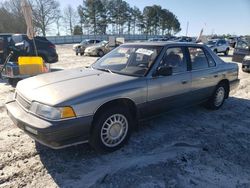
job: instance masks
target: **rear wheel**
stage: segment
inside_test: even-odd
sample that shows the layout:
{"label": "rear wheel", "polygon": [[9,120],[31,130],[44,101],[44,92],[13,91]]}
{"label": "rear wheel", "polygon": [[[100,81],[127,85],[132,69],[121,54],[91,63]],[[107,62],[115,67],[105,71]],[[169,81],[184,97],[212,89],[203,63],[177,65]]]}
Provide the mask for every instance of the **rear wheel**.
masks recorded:
{"label": "rear wheel", "polygon": [[228,90],[226,86],[226,84],[222,83],[220,83],[216,88],[213,94],[209,100],[207,104],[207,106],[209,109],[216,110],[220,108],[223,104],[227,95]]}
{"label": "rear wheel", "polygon": [[104,52],[101,50],[98,51],[98,56],[101,57],[104,55]]}
{"label": "rear wheel", "polygon": [[9,77],[8,82],[12,87],[16,87],[17,83],[21,80],[17,78],[10,78]]}
{"label": "rear wheel", "polygon": [[124,108],[119,108],[115,107],[101,113],[94,119],[93,128],[91,132],[90,141],[90,145],[96,150],[100,152],[109,152],[114,151],[120,148],[126,143],[129,138],[131,129],[132,119],[131,115],[130,115],[129,111]]}
{"label": "rear wheel", "polygon": [[229,51],[228,47],[224,53],[225,56],[228,56],[229,52]]}

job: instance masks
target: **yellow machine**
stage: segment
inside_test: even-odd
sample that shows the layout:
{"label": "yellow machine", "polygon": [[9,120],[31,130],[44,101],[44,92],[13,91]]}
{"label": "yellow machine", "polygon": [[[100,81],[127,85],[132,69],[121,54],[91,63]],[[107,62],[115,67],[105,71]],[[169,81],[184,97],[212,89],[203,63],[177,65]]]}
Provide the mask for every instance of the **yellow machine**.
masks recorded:
{"label": "yellow machine", "polygon": [[19,56],[17,62],[11,62],[9,61],[12,54],[14,53],[11,53],[8,57],[4,65],[1,69],[0,72],[1,73],[0,75],[2,78],[6,78],[11,85],[16,85],[16,84],[19,80],[33,76],[44,73],[50,72],[50,68],[49,66],[47,67],[44,62],[42,58],[43,57],[35,56]]}
{"label": "yellow machine", "polygon": [[33,56],[29,56],[27,57],[20,57],[18,58],[19,72],[20,75],[35,75],[43,73],[48,72],[48,71],[44,63],[42,58],[41,57]]}

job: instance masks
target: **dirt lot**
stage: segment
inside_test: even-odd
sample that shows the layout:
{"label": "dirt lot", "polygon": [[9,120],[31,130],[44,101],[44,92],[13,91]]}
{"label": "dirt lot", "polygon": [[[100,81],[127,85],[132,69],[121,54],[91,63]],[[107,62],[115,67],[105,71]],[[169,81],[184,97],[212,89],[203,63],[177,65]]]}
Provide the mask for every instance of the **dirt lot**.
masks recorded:
{"label": "dirt lot", "polygon": [[[233,92],[220,111],[210,111],[198,106],[169,113],[153,120],[133,134],[128,144],[120,150],[109,154],[99,155],[86,144],[60,150],[53,150],[37,144],[19,129],[15,127],[7,115],[3,104],[7,96],[15,90],[5,82],[0,81],[0,188],[5,187],[119,187],[211,187],[234,187],[243,188],[250,187],[250,74],[240,72],[241,83],[237,91]],[[71,45],[57,46],[60,62],[52,66],[59,68],[67,68],[85,66],[95,61],[96,57],[76,57],[71,49]],[[230,61],[232,57],[221,57],[226,61]]]}

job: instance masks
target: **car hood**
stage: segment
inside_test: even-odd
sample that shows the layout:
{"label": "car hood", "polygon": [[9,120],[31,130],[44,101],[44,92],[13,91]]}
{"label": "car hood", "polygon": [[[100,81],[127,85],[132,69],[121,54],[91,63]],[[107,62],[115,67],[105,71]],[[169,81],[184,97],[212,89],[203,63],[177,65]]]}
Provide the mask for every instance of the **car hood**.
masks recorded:
{"label": "car hood", "polygon": [[127,82],[134,80],[139,78],[134,77],[116,74],[101,71],[88,68],[79,68],[75,69],[48,73],[30,78],[20,81],[17,86],[16,91],[25,98],[30,101],[37,101],[45,104],[54,106],[59,105],[68,101],[72,100],[80,96],[89,95],[98,92],[104,92],[104,88],[109,88],[113,86],[116,86],[122,83]]}

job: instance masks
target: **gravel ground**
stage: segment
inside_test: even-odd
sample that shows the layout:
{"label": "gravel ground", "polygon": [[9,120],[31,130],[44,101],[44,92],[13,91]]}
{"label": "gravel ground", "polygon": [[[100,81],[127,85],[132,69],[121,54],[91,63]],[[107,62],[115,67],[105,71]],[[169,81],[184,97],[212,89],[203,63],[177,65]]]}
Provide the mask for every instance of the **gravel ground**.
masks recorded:
{"label": "gravel ground", "polygon": [[[240,71],[241,84],[237,91],[233,92],[220,110],[216,111],[209,111],[200,106],[196,106],[186,109],[178,110],[156,118],[133,133],[129,143],[121,149],[112,153],[100,155],[91,149],[88,144],[80,145],[60,150],[53,150],[35,143],[33,140],[13,125],[12,121],[8,118],[3,105],[7,96],[15,90],[4,81],[0,81],[0,187],[72,187],[137,187],[141,188],[162,187],[232,187],[243,188],[250,187],[250,79],[250,75]],[[61,61],[51,66],[55,68],[69,68],[89,65],[96,60],[96,57],[87,57],[75,56],[70,45],[56,46]],[[221,57],[226,61],[230,61],[232,57]]]}

